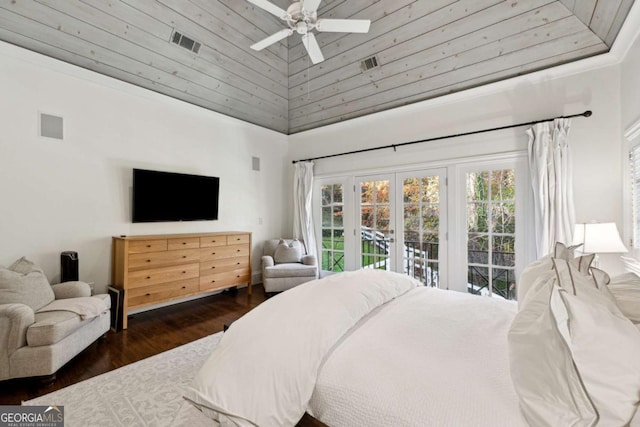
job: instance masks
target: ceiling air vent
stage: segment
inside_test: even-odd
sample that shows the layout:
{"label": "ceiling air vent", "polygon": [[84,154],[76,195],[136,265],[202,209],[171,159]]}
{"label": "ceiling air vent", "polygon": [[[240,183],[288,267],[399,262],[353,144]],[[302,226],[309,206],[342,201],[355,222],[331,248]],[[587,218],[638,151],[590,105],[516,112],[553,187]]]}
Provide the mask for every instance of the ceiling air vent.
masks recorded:
{"label": "ceiling air vent", "polygon": [[197,54],[201,46],[201,44],[190,38],[182,34],[175,30],[172,37],[172,42],[188,50]]}
{"label": "ceiling air vent", "polygon": [[367,71],[377,67],[379,66],[378,60],[377,60],[376,56],[372,56],[372,57],[367,58],[361,62],[361,67],[363,71]]}

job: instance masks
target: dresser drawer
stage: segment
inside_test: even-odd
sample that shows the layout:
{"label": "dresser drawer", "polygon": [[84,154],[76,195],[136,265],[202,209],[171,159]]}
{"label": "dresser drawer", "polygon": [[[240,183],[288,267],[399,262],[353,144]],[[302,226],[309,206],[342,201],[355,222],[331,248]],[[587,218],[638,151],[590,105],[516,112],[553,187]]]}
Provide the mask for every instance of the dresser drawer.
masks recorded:
{"label": "dresser drawer", "polygon": [[129,282],[128,289],[146,286],[199,277],[199,266],[198,262],[193,264],[189,264],[151,269],[135,271],[129,272]]}
{"label": "dresser drawer", "polygon": [[209,236],[200,238],[200,247],[203,248],[208,247],[227,246],[227,235],[218,235],[216,236]]}
{"label": "dresser drawer", "polygon": [[167,251],[167,239],[159,239],[157,240],[133,240],[129,242],[129,246],[128,251],[130,253],[153,252],[160,251]]}
{"label": "dresser drawer", "polygon": [[132,308],[160,302],[176,298],[195,293],[199,291],[199,282],[198,278],[194,278],[186,280],[166,283],[157,285],[135,288],[128,291],[127,296],[128,308]]}
{"label": "dresser drawer", "polygon": [[188,238],[168,239],[168,250],[191,249],[196,249],[200,247],[200,242],[199,238],[195,237],[196,238]]}
{"label": "dresser drawer", "polygon": [[128,257],[128,267],[130,271],[160,267],[165,266],[194,263],[199,261],[200,250],[196,249],[184,249],[186,250],[181,250],[158,252],[154,252],[130,254]]}
{"label": "dresser drawer", "polygon": [[200,291],[211,290],[241,284],[249,283],[250,279],[250,273],[249,268],[244,268],[242,269],[234,270],[222,273],[218,273],[204,276],[200,276]]}
{"label": "dresser drawer", "polygon": [[250,236],[247,234],[240,234],[236,235],[228,235],[227,238],[227,244],[229,245],[242,244],[248,244],[250,240]]}
{"label": "dresser drawer", "polygon": [[211,260],[228,258],[248,256],[249,254],[249,244],[241,244],[239,245],[231,245],[212,248],[201,249],[200,255],[200,259],[202,262]]}
{"label": "dresser drawer", "polygon": [[215,274],[239,269],[248,268],[249,264],[248,257],[238,257],[236,258],[231,258],[217,259],[209,261],[203,262],[200,265],[200,275],[206,275]]}

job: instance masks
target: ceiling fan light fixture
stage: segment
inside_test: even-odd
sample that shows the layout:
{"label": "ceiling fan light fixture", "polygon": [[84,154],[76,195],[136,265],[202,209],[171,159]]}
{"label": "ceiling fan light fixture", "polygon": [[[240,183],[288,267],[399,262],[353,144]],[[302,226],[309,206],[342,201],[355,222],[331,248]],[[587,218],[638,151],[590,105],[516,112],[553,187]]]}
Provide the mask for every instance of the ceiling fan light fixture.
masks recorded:
{"label": "ceiling fan light fixture", "polygon": [[285,11],[267,0],[247,0],[253,4],[279,17],[285,21],[289,28],[272,35],[252,45],[251,48],[259,51],[291,35],[294,31],[302,36],[304,46],[314,64],[325,60],[312,30],[316,29],[319,32],[332,32],[365,33],[369,31],[370,20],[336,19],[317,19],[317,10],[322,0],[302,0],[293,2]]}

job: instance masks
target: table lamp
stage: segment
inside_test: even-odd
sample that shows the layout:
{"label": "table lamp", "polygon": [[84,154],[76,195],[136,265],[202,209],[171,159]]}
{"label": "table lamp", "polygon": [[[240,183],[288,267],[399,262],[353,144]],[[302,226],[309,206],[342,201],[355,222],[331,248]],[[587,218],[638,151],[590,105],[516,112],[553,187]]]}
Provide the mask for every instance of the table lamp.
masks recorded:
{"label": "table lamp", "polygon": [[594,266],[598,267],[599,263],[598,254],[603,253],[626,253],[628,251],[621,239],[615,223],[580,223],[575,225],[574,231],[573,244],[584,244],[579,250],[584,253],[592,253],[596,254],[594,261]]}

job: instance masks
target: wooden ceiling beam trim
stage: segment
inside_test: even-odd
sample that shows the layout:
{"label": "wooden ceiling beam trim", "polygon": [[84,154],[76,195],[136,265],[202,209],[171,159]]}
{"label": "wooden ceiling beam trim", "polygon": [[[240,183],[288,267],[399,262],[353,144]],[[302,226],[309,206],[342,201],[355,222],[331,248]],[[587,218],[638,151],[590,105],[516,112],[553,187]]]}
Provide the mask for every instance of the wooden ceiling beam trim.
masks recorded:
{"label": "wooden ceiling beam trim", "polygon": [[599,43],[595,45],[583,47],[561,54],[538,60],[484,76],[476,77],[466,81],[436,88],[432,90],[376,105],[372,107],[346,113],[340,116],[308,123],[302,126],[290,127],[289,134],[292,134],[340,122],[423,101],[436,98],[487,84],[493,82],[527,74],[559,64],[573,61],[577,58],[586,58],[602,52],[603,44]]}
{"label": "wooden ceiling beam trim", "polygon": [[634,0],[623,0],[617,12],[616,16],[608,33],[604,41],[607,46],[612,47],[615,40],[621,28],[624,23],[626,18],[630,11],[632,6],[633,6]]}
{"label": "wooden ceiling beam trim", "polygon": [[[385,40],[389,39],[389,34],[395,30],[416,21],[424,22],[428,29],[436,26],[424,18],[428,15],[432,16],[438,12],[437,16],[447,20],[444,15],[448,14],[451,6],[452,14],[465,14],[462,3],[469,3],[470,12],[488,4],[497,4],[504,0],[462,0],[458,2],[454,0],[432,0],[409,4],[373,22],[367,34],[350,34],[337,42],[324,45],[323,50],[325,61],[313,67],[311,71],[320,72],[330,67],[333,62],[340,61],[340,58],[334,58],[357,47],[359,55],[363,60],[367,55],[360,53],[364,46],[370,46],[378,38],[386,36]],[[307,60],[305,56],[289,63],[289,79],[297,84],[294,79],[301,78],[295,74],[307,72]],[[325,34],[320,34],[317,38],[321,38]],[[392,36],[389,43],[393,44]]]}
{"label": "wooden ceiling beam trim", "polygon": [[[239,82],[239,88],[208,75],[209,67],[201,67],[195,55],[170,43],[146,36],[141,30],[128,26],[123,22],[87,5],[73,4],[65,0],[39,0],[23,6],[12,5],[15,11],[28,11],[42,25],[59,28],[61,33],[66,33],[73,37],[82,36],[93,42],[87,42],[141,63],[150,64],[155,68],[163,72],[184,77],[188,80],[219,93],[221,97],[235,99],[265,111],[280,107],[287,100],[278,97],[270,92],[263,92],[265,99],[247,91],[246,82]],[[184,62],[179,62],[176,58],[180,58]],[[36,5],[42,5],[42,10]],[[185,66],[189,61],[191,66]],[[113,51],[114,47],[120,51]]]}
{"label": "wooden ceiling beam trim", "polygon": [[207,46],[211,49],[216,51],[218,55],[229,59],[228,63],[232,64],[236,63],[240,66],[256,71],[265,77],[270,79],[284,87],[288,87],[288,72],[284,61],[278,62],[284,66],[271,67],[251,52],[236,49],[233,45],[227,42],[210,31],[206,28],[183,16],[159,2],[152,1],[119,0],[132,5],[140,10],[157,17],[162,21],[171,25],[180,31],[183,31],[191,37],[202,43],[202,47]]}
{"label": "wooden ceiling beam trim", "polygon": [[[359,62],[354,62],[349,65],[333,71],[311,81],[310,86],[311,90],[308,97],[305,84],[290,89],[289,109],[292,110],[305,104],[318,102],[333,93],[341,93],[359,86],[363,86],[377,80],[428,64],[518,33],[522,31],[543,26],[558,19],[574,16],[564,7],[555,1],[539,8],[523,12],[516,8],[505,8],[498,5],[456,21],[446,26],[441,30],[433,30],[389,48],[377,54],[380,66],[363,74]],[[294,96],[295,92],[301,95]]]}
{"label": "wooden ceiling beam trim", "polygon": [[622,2],[622,0],[600,0],[596,5],[590,27],[595,34],[597,35],[606,43],[607,36],[614,22]]}
{"label": "wooden ceiling beam trim", "polygon": [[[576,0],[573,10],[574,14],[586,25],[590,27],[591,23],[598,0]],[[605,1],[612,1],[610,0],[602,0]]]}
{"label": "wooden ceiling beam trim", "polygon": [[[423,93],[434,87],[446,86],[458,81],[465,81],[475,77],[487,75],[511,68],[519,64],[556,56],[558,49],[569,50],[600,44],[605,51],[606,47],[589,29],[585,29],[582,23],[574,18],[575,23],[572,29],[581,28],[580,32],[552,38],[537,44],[535,35],[529,34],[523,48],[521,36],[512,37],[504,42],[492,43],[479,49],[474,49],[466,54],[458,56],[457,61],[443,60],[449,64],[434,69],[433,64],[425,69],[412,70],[413,73],[423,72],[423,79],[410,78],[405,81],[410,82],[401,86],[391,85],[391,81],[379,81],[375,83],[376,91],[368,91],[364,96],[362,90],[354,91],[356,93],[344,94],[341,103],[318,109],[316,104],[313,108],[289,113],[290,128],[295,128],[304,124],[332,117],[340,117],[343,113],[368,108],[376,104],[382,104],[391,99],[401,99],[419,93]],[[556,29],[557,34],[566,34],[568,30],[559,25]]]}
{"label": "wooden ceiling beam trim", "polygon": [[[205,108],[209,110],[285,133],[288,128],[288,121],[285,114],[280,116],[273,114],[266,116],[261,115],[257,116],[250,112],[243,109],[235,109],[227,105],[222,105],[214,102],[209,99],[203,99],[188,93],[188,81],[183,84],[184,90],[175,89],[174,82],[169,87],[159,80],[155,81],[141,75],[136,75],[109,65],[98,63],[94,58],[88,58],[30,37],[32,32],[27,35],[20,34],[19,30],[8,29],[3,25],[0,28],[0,35],[2,39],[19,46],[29,45],[30,49],[44,55],[71,63],[77,66],[154,92]],[[0,23],[4,24],[3,20],[8,14],[0,14]]]}

